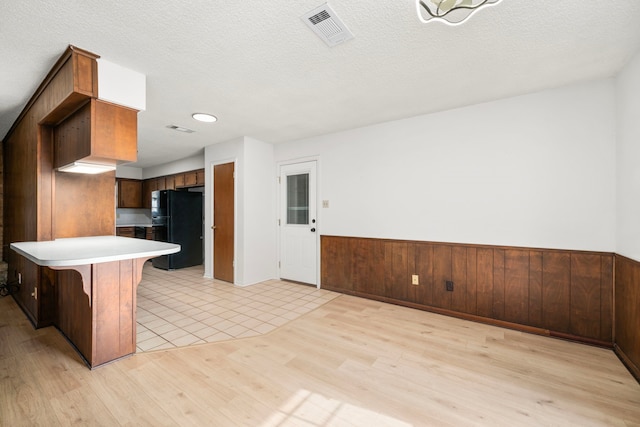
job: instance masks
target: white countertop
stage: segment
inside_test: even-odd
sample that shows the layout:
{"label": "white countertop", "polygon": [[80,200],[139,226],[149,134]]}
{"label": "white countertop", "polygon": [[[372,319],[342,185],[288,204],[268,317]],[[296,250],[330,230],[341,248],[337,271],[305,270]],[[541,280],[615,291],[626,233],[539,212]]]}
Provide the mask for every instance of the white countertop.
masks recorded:
{"label": "white countertop", "polygon": [[150,223],[125,223],[121,224],[117,223],[115,228],[120,227],[152,227],[152,224]]}
{"label": "white countertop", "polygon": [[155,257],[162,255],[175,253],[181,250],[180,245],[149,240],[114,236],[99,236],[93,237],[64,238],[51,241],[27,242],[10,243],[11,248],[31,261],[41,266],[60,267],[82,265],[123,260],[127,259]]}

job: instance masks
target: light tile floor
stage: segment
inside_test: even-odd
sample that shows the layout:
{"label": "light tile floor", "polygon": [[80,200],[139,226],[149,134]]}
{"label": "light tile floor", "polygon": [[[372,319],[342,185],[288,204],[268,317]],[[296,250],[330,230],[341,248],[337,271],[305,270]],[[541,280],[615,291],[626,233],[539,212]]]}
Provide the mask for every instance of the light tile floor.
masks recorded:
{"label": "light tile floor", "polygon": [[203,265],[172,271],[154,269],[148,261],[144,266],[142,280],[138,287],[137,298],[137,352],[141,352],[193,345],[265,334],[304,314],[309,312],[340,295],[311,286],[276,280],[272,280],[245,287],[237,287],[225,282],[203,278]]}

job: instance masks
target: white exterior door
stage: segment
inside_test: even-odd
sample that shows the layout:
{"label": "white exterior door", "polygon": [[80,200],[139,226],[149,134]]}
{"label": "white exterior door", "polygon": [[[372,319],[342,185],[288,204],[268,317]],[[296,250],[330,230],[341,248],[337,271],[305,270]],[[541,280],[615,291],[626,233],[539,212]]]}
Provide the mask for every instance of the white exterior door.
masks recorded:
{"label": "white exterior door", "polygon": [[307,162],[280,166],[280,173],[280,278],[316,285],[317,281],[317,257],[316,206],[316,161]]}

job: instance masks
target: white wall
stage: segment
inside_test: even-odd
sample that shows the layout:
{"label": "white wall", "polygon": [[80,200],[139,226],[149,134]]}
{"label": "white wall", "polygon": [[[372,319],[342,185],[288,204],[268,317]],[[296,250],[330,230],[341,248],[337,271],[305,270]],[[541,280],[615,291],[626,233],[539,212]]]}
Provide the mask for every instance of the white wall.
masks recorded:
{"label": "white wall", "polygon": [[118,165],[116,168],[116,177],[121,178],[126,178],[133,179],[142,180],[143,172],[141,168],[126,166],[122,166]]}
{"label": "white wall", "polygon": [[168,163],[143,169],[143,178],[146,179],[168,175],[200,169],[204,168],[205,160],[204,152],[200,154]]}
{"label": "white wall", "polygon": [[616,82],[617,120],[617,202],[616,252],[627,257],[640,261],[640,54],[637,54],[623,70],[619,75]]}
{"label": "white wall", "polygon": [[122,165],[118,165],[116,169],[116,177],[123,178],[137,179],[139,180],[152,178],[200,169],[204,168],[204,152],[200,154],[168,163],[143,169],[141,168]]}
{"label": "white wall", "polygon": [[235,162],[235,254],[234,283],[238,285],[249,285],[276,277],[276,267],[275,212],[274,208],[275,192],[275,170],[272,145],[247,137],[244,137],[214,145],[205,148],[205,271],[205,277],[213,277],[213,233],[211,229],[213,217],[213,165],[222,163]]}
{"label": "white wall", "polygon": [[247,137],[245,137],[245,148],[244,153],[245,167],[244,172],[245,176],[244,185],[245,208],[244,215],[245,232],[244,253],[245,260],[244,283],[251,284],[275,278],[277,277],[276,234],[276,176],[273,145]]}
{"label": "white wall", "polygon": [[322,210],[318,227],[321,234],[434,241],[607,251],[615,250],[615,121],[614,80],[608,79],[518,97],[341,132],[275,146],[276,161],[319,155],[321,160],[319,175],[320,200],[329,200],[330,207]]}
{"label": "white wall", "polygon": [[146,76],[143,74],[111,62],[103,58],[97,58],[98,70],[98,94],[100,99],[142,111],[146,109]]}
{"label": "white wall", "polygon": [[151,225],[151,213],[149,209],[125,208],[116,208],[116,226],[124,226],[137,225],[141,226],[146,225]]}

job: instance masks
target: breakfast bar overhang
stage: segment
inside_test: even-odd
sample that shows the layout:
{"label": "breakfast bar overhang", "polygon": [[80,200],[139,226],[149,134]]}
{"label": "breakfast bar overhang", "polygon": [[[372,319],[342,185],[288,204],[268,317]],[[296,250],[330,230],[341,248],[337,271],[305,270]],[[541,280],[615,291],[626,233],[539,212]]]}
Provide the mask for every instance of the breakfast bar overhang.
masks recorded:
{"label": "breakfast bar overhang", "polygon": [[136,347],[136,291],[142,277],[143,264],[150,258],[180,252],[180,245],[139,239],[114,236],[99,236],[58,239],[46,241],[11,243],[10,248],[37,265],[48,268],[56,277],[51,281],[56,290],[55,324],[58,328],[76,348],[91,369],[98,366],[135,353]]}

